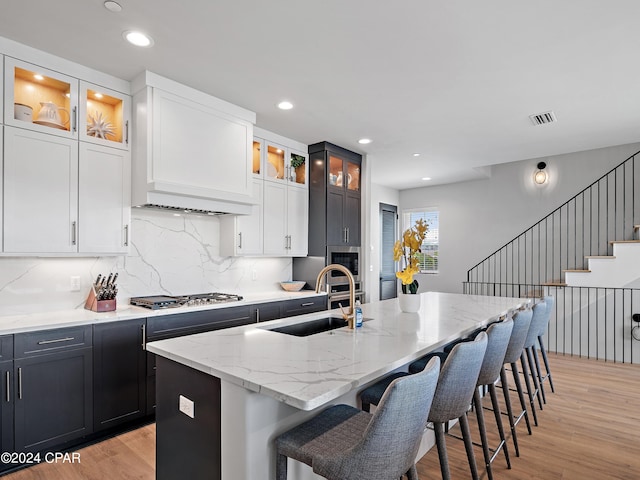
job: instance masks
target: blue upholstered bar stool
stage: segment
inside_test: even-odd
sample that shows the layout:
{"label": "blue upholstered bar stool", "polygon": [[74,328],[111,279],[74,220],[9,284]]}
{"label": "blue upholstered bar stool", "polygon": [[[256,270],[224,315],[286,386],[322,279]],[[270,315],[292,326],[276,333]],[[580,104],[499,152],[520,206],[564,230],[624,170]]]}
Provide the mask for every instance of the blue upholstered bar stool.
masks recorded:
{"label": "blue upholstered bar stool", "polygon": [[[489,338],[473,396],[473,404],[476,414],[488,479],[493,480],[491,465],[501,448],[505,456],[507,467],[511,468],[508,449],[502,421],[502,417],[497,396],[496,384],[500,376],[509,342],[511,338],[513,322],[510,318],[500,322],[493,322],[484,330]],[[496,448],[490,448],[487,437],[482,398],[480,390],[487,390],[490,396],[497,429],[500,437],[500,442]],[[410,371],[418,368],[422,365],[419,360],[410,366]],[[445,353],[450,352],[455,345],[445,348]],[[471,338],[462,341],[470,341],[475,338],[473,333]]]}
{"label": "blue upholstered bar stool", "polygon": [[[543,376],[540,368],[538,371],[539,382],[541,386],[541,390],[543,395],[543,401],[546,401],[543,383],[548,380],[553,394],[555,391],[554,386],[543,338],[548,328],[549,322],[554,309],[555,301],[553,296],[544,296],[543,300],[547,306],[546,316],[545,321],[541,321],[539,324],[539,328],[537,333],[538,341],[538,345],[542,354],[544,364],[546,372]],[[534,346],[534,354],[535,352],[535,344]]]}
{"label": "blue upholstered bar stool", "polygon": [[543,410],[543,400],[539,380],[539,361],[537,361],[537,355],[534,355],[534,349],[535,345],[538,341],[538,333],[541,324],[545,322],[547,307],[546,302],[542,301],[534,305],[532,309],[533,313],[529,329],[520,358],[521,366],[527,389],[532,414],[534,418],[534,424],[538,426],[537,416],[535,410],[535,398],[537,398],[540,410]]}
{"label": "blue upholstered bar stool", "polygon": [[[501,386],[503,390],[504,397],[516,456],[520,455],[517,439],[516,426],[524,417],[527,426],[528,434],[532,433],[526,402],[518,371],[517,362],[521,357],[533,314],[532,310],[528,309],[519,311],[512,316],[513,328],[500,373]],[[509,365],[512,371],[514,383],[519,399],[521,407],[521,412],[516,416],[513,411],[510,395],[509,385],[505,365]]]}
{"label": "blue upholstered bar stool", "polygon": [[[445,437],[445,424],[452,420],[458,419],[461,427],[467,456],[473,480],[479,479],[467,417],[467,412],[471,403],[476,384],[487,346],[487,336],[486,332],[480,332],[473,341],[460,343],[454,346],[443,365],[440,374],[432,406],[427,420],[433,423],[441,470],[443,480],[450,480],[450,475]],[[400,377],[409,375],[406,373],[397,373],[386,378],[362,391],[360,395],[364,411],[368,410],[370,404],[379,405],[381,394],[389,383]],[[410,373],[416,374],[436,356],[442,356],[446,354],[431,354],[411,364],[409,368]]]}
{"label": "blue upholstered bar stool", "polygon": [[336,405],[325,410],[313,418],[277,437],[275,441],[277,451],[276,480],[287,480],[287,457],[303,462],[311,467],[315,473],[329,480],[369,480],[398,479],[406,474],[409,480],[418,480],[415,462],[438,380],[440,361],[434,358],[420,374],[394,380],[382,397],[373,415],[347,405]]}

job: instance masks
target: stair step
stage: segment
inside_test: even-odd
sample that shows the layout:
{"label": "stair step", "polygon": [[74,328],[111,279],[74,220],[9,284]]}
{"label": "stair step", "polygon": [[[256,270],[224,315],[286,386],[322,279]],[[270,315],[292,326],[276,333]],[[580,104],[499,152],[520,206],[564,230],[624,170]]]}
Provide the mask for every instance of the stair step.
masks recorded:
{"label": "stair step", "polygon": [[582,269],[566,269],[568,270],[563,270],[564,273],[569,272],[586,273],[590,273],[591,271],[592,270]]}
{"label": "stair step", "polygon": [[634,227],[632,228],[636,229],[640,229],[640,225],[634,225]]}
{"label": "stair step", "polygon": [[613,241],[609,241],[609,244],[616,244],[633,243],[640,243],[640,240],[615,240]]}
{"label": "stair step", "polygon": [[567,286],[567,284],[562,282],[546,282],[541,284],[543,286],[550,286],[563,287]]}
{"label": "stair step", "polygon": [[585,259],[614,259],[617,257],[613,256],[599,256],[595,255],[597,256],[585,256]]}

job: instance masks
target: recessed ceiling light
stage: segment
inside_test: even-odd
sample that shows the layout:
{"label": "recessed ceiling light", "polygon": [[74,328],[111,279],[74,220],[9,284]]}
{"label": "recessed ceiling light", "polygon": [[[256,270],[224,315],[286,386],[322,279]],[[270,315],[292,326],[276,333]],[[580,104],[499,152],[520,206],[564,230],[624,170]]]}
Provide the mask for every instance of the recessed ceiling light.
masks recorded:
{"label": "recessed ceiling light", "polygon": [[99,98],[97,99],[103,98],[103,95],[100,93],[97,92],[94,94],[95,98]]}
{"label": "recessed ceiling light", "polygon": [[422,179],[423,181],[427,181],[431,180],[431,177],[423,177]]}
{"label": "recessed ceiling light", "polygon": [[293,104],[291,102],[287,101],[282,101],[276,105],[280,109],[285,110],[289,110],[293,108]]}
{"label": "recessed ceiling light", "polygon": [[420,153],[413,153],[414,158],[415,157],[419,157],[420,155]]}
{"label": "recessed ceiling light", "polygon": [[40,74],[34,74],[34,78],[37,80],[41,81],[45,78]]}
{"label": "recessed ceiling light", "polygon": [[358,139],[358,143],[363,144],[367,144],[371,143],[372,140],[367,138],[363,138],[359,140]]}
{"label": "recessed ceiling light", "polygon": [[121,5],[114,1],[105,1],[103,5],[108,10],[112,12],[120,12],[122,9]]}
{"label": "recessed ceiling light", "polygon": [[149,47],[153,45],[153,39],[145,34],[141,32],[135,31],[127,31],[123,33],[123,36],[127,41],[136,46],[145,47]]}

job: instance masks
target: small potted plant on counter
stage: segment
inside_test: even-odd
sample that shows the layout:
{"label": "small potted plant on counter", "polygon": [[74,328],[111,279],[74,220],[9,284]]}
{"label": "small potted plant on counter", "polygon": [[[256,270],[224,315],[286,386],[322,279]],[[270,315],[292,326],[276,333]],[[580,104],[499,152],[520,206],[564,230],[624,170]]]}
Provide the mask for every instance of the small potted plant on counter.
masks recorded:
{"label": "small potted plant on counter", "polygon": [[428,231],[428,224],[422,219],[418,219],[414,226],[404,231],[402,238],[395,243],[394,248],[394,261],[398,261],[401,268],[395,275],[402,281],[402,292],[399,296],[399,301],[400,307],[403,312],[413,313],[418,311],[420,307],[420,296],[418,293],[419,282],[414,278],[414,274],[419,273],[419,259],[420,249]]}

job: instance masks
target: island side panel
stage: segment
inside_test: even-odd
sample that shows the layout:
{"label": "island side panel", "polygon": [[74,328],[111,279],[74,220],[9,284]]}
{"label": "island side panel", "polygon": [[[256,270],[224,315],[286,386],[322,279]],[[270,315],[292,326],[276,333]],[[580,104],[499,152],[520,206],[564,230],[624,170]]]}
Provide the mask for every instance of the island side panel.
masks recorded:
{"label": "island side panel", "polygon": [[[157,355],[156,424],[156,480],[174,480],[180,478],[192,480],[221,480],[221,449],[220,430],[221,410],[220,379],[206,374]],[[180,410],[180,396],[184,397],[183,410],[189,411],[189,401],[193,402],[193,418]]]}

